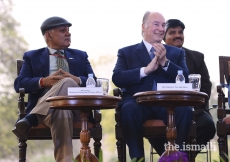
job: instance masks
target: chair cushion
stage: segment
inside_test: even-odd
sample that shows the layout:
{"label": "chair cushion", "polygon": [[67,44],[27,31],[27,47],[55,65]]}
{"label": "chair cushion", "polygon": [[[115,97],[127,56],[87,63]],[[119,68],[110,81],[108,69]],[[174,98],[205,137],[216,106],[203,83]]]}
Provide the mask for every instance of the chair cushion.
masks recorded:
{"label": "chair cushion", "polygon": [[230,116],[228,116],[223,119],[223,120],[226,124],[230,124]]}
{"label": "chair cushion", "polygon": [[148,127],[161,126],[166,126],[163,121],[164,120],[147,120],[143,125],[143,127]]}
{"label": "chair cushion", "polygon": [[[42,124],[40,124],[36,127],[32,127],[32,129],[49,129],[49,127],[44,124],[40,123]],[[78,122],[74,122],[73,124],[73,128],[81,128],[82,123],[80,121]],[[88,122],[88,128],[93,128],[94,126],[94,124],[90,122]]]}

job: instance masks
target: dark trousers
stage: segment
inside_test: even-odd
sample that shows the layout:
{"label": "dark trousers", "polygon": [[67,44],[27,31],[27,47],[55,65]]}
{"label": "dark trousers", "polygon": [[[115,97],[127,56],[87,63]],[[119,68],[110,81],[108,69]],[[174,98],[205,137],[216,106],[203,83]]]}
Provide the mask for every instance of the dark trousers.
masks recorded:
{"label": "dark trousers", "polygon": [[[143,129],[142,125],[146,120],[153,119],[158,119],[163,120],[167,125],[167,111],[165,107],[154,107],[156,106],[151,107],[138,105],[135,101],[128,101],[122,105],[121,110],[122,129],[126,144],[127,144],[129,148],[129,152],[131,159],[132,159],[136,157],[144,157],[143,136]],[[177,136],[176,143],[181,147],[183,143],[187,140],[187,137],[189,129],[192,119],[192,111],[190,107],[179,107],[175,109],[175,116],[176,120],[175,122],[177,129]]]}
{"label": "dark trousers", "polygon": [[206,145],[207,143],[208,142],[213,138],[216,132],[215,125],[215,124],[211,116],[211,115],[204,111],[195,117],[196,125],[196,135],[197,133],[196,140],[197,144],[202,145]]}

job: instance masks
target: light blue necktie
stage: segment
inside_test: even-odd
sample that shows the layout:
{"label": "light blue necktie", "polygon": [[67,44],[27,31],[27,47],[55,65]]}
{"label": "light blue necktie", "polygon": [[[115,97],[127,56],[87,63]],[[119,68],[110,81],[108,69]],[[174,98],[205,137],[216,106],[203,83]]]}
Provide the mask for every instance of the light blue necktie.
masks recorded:
{"label": "light blue necktie", "polygon": [[150,55],[149,53],[151,60],[155,57],[155,56],[153,52],[154,52],[154,50],[153,46],[150,50]]}
{"label": "light blue necktie", "polygon": [[[155,57],[154,53],[152,52],[154,52],[154,48],[153,47],[150,49],[150,53],[149,53],[151,60]],[[157,87],[155,79],[155,75],[154,73],[154,78],[152,90],[156,91],[157,89]]]}

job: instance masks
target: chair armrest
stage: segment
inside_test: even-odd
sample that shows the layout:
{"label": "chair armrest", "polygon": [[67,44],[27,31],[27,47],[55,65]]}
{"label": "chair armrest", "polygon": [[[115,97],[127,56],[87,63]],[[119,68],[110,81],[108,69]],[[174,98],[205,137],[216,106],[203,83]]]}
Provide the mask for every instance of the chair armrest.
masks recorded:
{"label": "chair armrest", "polygon": [[121,89],[119,88],[114,88],[113,91],[113,95],[119,97],[123,96],[122,95]]}
{"label": "chair armrest", "polygon": [[18,106],[18,115],[19,119],[20,119],[24,118],[26,114],[25,111],[25,103],[24,99],[25,95],[25,89],[24,88],[20,88],[19,91]]}

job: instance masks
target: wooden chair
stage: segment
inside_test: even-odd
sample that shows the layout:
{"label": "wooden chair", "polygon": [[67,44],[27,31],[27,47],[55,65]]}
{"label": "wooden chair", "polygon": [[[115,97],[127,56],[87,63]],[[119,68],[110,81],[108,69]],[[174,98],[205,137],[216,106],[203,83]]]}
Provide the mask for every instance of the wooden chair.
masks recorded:
{"label": "wooden chair", "polygon": [[[166,127],[168,127],[164,124],[163,120],[147,120],[143,125],[143,137],[147,138],[148,139],[149,138],[166,137]],[[115,119],[116,123],[115,128],[115,133],[117,141],[116,143],[117,147],[118,159],[119,162],[126,162],[126,143],[124,142],[124,138],[122,132],[122,126],[120,116],[120,109],[118,106],[115,110]],[[188,137],[189,139],[189,144],[196,144],[196,139],[195,141],[196,133],[196,125],[194,119],[191,124]],[[190,151],[189,154],[189,161],[195,161],[196,153],[195,151]],[[121,90],[119,88],[116,88],[113,90],[114,96],[122,96]],[[150,162],[153,162],[153,159],[151,155],[151,149],[150,151]],[[195,115],[195,113],[192,114]]]}
{"label": "wooden chair", "polygon": [[[217,116],[218,120],[216,125],[218,138],[219,152],[220,157],[221,157],[226,161],[228,161],[224,154],[228,155],[228,144],[227,135],[230,135],[230,121],[228,120],[224,120],[227,118],[225,118],[227,114],[230,114],[230,112],[228,100],[230,98],[229,80],[230,72],[230,57],[224,56],[219,56],[219,69],[220,81],[220,85],[217,86],[218,99]],[[225,90],[228,91],[228,96],[229,98],[225,97]]]}
{"label": "wooden chair", "polygon": [[[36,127],[32,127],[29,132],[27,140],[19,138],[19,145],[18,143],[19,151],[19,162],[25,162],[26,160],[26,152],[27,146],[26,141],[29,140],[48,140],[52,139],[50,130],[47,126],[43,124],[40,124]],[[88,122],[88,126],[90,131],[91,138],[95,139],[94,140],[94,153],[97,158],[99,158],[99,152],[101,148],[102,131],[101,124],[100,126],[101,119],[101,115],[100,111],[96,110],[95,109],[94,114],[95,123]],[[19,93],[18,104],[18,115],[19,119],[22,119],[26,114],[25,115],[26,104],[28,104],[24,101],[25,93],[24,88],[21,88]],[[73,139],[80,139],[81,126],[81,122],[80,121],[78,122],[74,122],[73,125]],[[23,60],[17,60],[17,75],[19,75],[23,62]]]}

